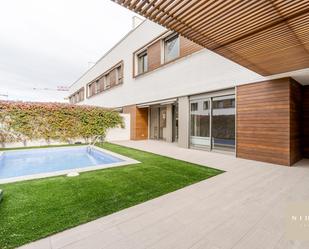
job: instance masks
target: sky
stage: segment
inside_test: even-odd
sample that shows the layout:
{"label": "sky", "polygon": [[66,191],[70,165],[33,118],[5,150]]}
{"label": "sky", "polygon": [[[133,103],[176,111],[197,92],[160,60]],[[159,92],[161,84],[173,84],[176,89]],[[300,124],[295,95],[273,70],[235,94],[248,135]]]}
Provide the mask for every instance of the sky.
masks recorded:
{"label": "sky", "polygon": [[132,18],[135,14],[109,0],[0,0],[0,100],[42,101],[59,101],[63,102],[68,93],[54,90],[59,86],[69,86],[75,81],[106,52],[114,45],[128,32],[132,29]]}

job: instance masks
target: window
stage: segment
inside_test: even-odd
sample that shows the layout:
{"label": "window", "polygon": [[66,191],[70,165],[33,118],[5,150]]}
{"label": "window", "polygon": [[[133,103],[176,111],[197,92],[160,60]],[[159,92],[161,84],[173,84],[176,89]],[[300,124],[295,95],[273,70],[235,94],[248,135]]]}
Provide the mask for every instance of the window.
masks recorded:
{"label": "window", "polygon": [[121,84],[123,80],[123,69],[122,65],[121,65],[117,67],[116,70],[116,85]]}
{"label": "window", "polygon": [[98,85],[99,89],[99,92],[102,92],[104,89],[104,76],[100,78],[99,81]]}
{"label": "window", "polygon": [[109,89],[110,87],[110,74],[109,73],[105,75],[105,85],[104,89]]}
{"label": "window", "polygon": [[70,103],[73,104],[80,102],[84,100],[84,87],[83,87],[80,89],[72,95],[69,98]]}
{"label": "window", "polygon": [[191,103],[191,111],[197,111],[198,109],[198,103],[197,102],[195,103]]}
{"label": "window", "polygon": [[87,84],[87,98],[91,97],[100,93],[119,84],[123,83],[123,62],[119,62],[107,71],[106,72],[102,74],[91,82]]}
{"label": "window", "polygon": [[79,93],[79,101],[83,101],[84,99],[84,88],[82,88]]}
{"label": "window", "polygon": [[174,35],[171,37],[169,37],[165,39],[164,44],[164,61],[167,62],[168,62],[177,58],[178,56],[179,58],[179,37],[178,35]]}
{"label": "window", "polygon": [[208,101],[204,101],[203,104],[203,110],[208,110],[209,108],[209,102]]}
{"label": "window", "polygon": [[94,82],[90,84],[89,87],[89,96],[91,96],[95,95],[95,82]]}
{"label": "window", "polygon": [[100,91],[99,80],[98,80],[94,83],[95,85],[95,94],[99,93]]}
{"label": "window", "polygon": [[147,50],[146,50],[141,53],[137,55],[138,65],[138,74],[140,74],[144,73],[148,71],[148,57]]}
{"label": "window", "polygon": [[231,108],[234,108],[235,106],[235,99],[224,99],[226,100],[222,100],[214,101],[213,104],[213,109]]}

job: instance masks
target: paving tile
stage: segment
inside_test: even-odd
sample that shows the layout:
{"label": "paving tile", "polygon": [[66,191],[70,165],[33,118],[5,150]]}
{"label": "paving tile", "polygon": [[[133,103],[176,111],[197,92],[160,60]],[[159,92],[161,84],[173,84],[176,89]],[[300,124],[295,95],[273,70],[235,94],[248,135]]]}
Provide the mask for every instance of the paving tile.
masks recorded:
{"label": "paving tile", "polygon": [[44,238],[46,239],[42,239],[29,244],[25,245],[21,247],[18,248],[23,249],[52,249],[50,241],[50,238]]}
{"label": "paving tile", "polygon": [[52,249],[58,249],[62,248],[71,249],[95,248],[110,249],[248,249],[309,249],[309,241],[289,241],[284,238],[284,211],[289,202],[304,200],[309,200],[309,160],[302,160],[293,167],[284,167],[276,165],[236,158],[232,156],[180,148],[173,144],[155,141],[124,141],[119,144],[195,163],[225,170],[225,173],[160,197],[110,215],[52,236],[46,239],[32,243],[23,247],[25,249]]}
{"label": "paving tile", "polygon": [[87,237],[67,245],[63,247],[60,248],[62,249],[102,249],[114,243],[123,239],[124,237],[119,230],[115,227],[103,231],[97,232]]}

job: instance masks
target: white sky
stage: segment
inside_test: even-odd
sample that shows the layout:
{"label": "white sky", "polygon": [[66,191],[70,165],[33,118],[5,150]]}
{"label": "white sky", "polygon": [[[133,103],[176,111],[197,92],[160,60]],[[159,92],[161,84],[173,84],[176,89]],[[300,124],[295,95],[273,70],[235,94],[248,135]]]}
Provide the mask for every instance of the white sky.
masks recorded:
{"label": "white sky", "polygon": [[88,62],[95,62],[131,29],[133,13],[109,0],[0,0],[0,93],[10,97],[0,96],[1,99],[32,101],[62,101],[68,92],[33,90],[33,88],[49,88],[54,89],[58,86],[67,86],[71,84],[90,67]]}

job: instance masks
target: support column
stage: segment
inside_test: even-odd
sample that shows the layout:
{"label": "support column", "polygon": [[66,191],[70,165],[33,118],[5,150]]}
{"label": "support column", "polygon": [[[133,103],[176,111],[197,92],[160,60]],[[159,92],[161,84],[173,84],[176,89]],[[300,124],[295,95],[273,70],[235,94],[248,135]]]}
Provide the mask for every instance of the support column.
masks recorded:
{"label": "support column", "polygon": [[189,113],[190,115],[189,108],[189,99],[186,95],[186,97],[180,97],[178,100],[178,107],[179,123],[178,146],[185,148],[188,148],[189,146]]}
{"label": "support column", "polygon": [[171,143],[173,138],[173,119],[172,108],[172,104],[168,104],[170,105],[166,105],[166,132],[167,130],[166,135],[166,141]]}

